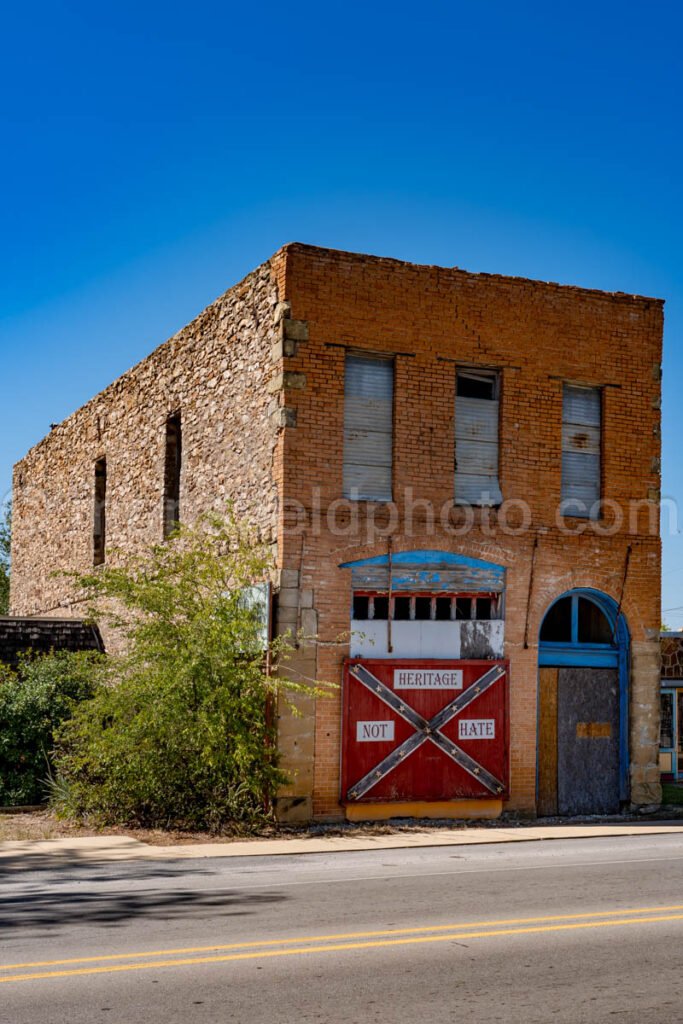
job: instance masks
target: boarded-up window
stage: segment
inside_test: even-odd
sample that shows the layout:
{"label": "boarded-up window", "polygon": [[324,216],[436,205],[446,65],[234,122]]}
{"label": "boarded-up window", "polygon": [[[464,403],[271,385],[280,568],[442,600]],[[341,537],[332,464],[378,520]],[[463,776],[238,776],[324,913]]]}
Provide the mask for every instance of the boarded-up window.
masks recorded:
{"label": "boarded-up window", "polygon": [[392,360],[347,354],[345,374],[344,441],[343,492],[347,498],[389,501],[392,497],[393,388],[394,370]]}
{"label": "boarded-up window", "polygon": [[499,465],[499,377],[495,372],[483,371],[458,370],[457,375],[455,421],[455,504],[488,505],[498,505],[503,501],[498,479]]}
{"label": "boarded-up window", "polygon": [[179,412],[167,418],[166,423],[164,484],[164,527],[163,532],[164,538],[168,537],[180,522],[180,491],[182,448],[181,417]]}
{"label": "boarded-up window", "polygon": [[563,392],[562,463],[562,514],[594,518],[598,516],[600,495],[601,399],[600,389],[565,384]]}
{"label": "boarded-up window", "polygon": [[105,560],[106,530],[106,493],[107,477],[106,458],[96,460],[94,479],[94,518],[93,541],[93,565],[103,564]]}

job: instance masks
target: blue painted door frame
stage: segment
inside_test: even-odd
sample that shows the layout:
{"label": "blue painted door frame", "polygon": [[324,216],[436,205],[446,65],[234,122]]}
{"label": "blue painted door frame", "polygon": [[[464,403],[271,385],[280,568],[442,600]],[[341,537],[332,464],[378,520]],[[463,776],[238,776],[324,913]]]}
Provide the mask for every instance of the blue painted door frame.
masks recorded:
{"label": "blue painted door frame", "polygon": [[[547,609],[544,618],[555,604],[564,598],[571,598],[571,643],[541,642],[539,637],[539,666],[564,667],[568,666],[618,669],[619,691],[619,746],[620,798],[623,802],[629,799],[629,758],[628,735],[630,659],[630,633],[623,613],[618,613],[617,603],[610,596],[591,588],[578,588],[561,594]],[[580,597],[590,600],[602,611],[612,629],[613,644],[590,644],[578,642],[578,601]]]}

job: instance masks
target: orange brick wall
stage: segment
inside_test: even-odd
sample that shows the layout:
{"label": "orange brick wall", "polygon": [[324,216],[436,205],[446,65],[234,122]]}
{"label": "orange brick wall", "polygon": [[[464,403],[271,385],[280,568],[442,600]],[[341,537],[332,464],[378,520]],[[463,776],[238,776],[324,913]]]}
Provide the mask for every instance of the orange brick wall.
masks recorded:
{"label": "orange brick wall", "polygon": [[[511,809],[533,813],[535,802],[538,629],[549,602],[571,587],[594,587],[620,600],[628,545],[633,549],[622,604],[632,637],[633,661],[631,736],[639,751],[632,768],[633,800],[641,803],[656,799],[657,652],[660,621],[660,550],[657,529],[649,530],[650,512],[658,519],[662,303],[657,300],[361,256],[293,244],[287,247],[283,297],[291,303],[291,317],[308,324],[308,337],[282,365],[297,376],[297,389],[282,389],[281,403],[296,413],[296,426],[286,427],[281,442],[283,486],[280,540],[280,565],[294,573],[317,613],[319,678],[340,683],[350,617],[350,571],[337,568],[343,561],[387,553],[387,537],[380,534],[388,510],[373,503],[358,502],[359,525],[344,535],[329,530],[325,516],[331,503],[338,502],[338,523],[344,523],[342,496],[344,346],[395,354],[394,498],[398,520],[390,529],[394,549],[439,548],[500,563],[507,567],[506,655],[511,660]],[[406,529],[406,494],[429,501],[438,511],[453,504],[455,368],[457,362],[499,369],[502,375],[500,477],[504,499],[522,499],[530,507],[530,527],[516,536],[501,535],[497,512],[477,513],[473,528],[459,537],[437,525],[433,532],[417,512]],[[566,537],[555,523],[561,480],[562,381],[603,387],[603,495],[627,511],[624,526],[603,537],[582,520],[567,520],[584,534]],[[339,815],[340,693],[316,702],[312,796],[315,815]],[[295,531],[287,511],[294,501],[306,508]],[[532,592],[529,598],[531,556],[536,537],[538,543]],[[628,510],[632,502],[640,503],[640,514],[629,524]],[[368,521],[379,524],[376,537],[368,536]],[[607,533],[612,513],[595,527]],[[453,524],[463,523],[463,512],[454,511]],[[507,523],[514,525],[518,510],[512,508]]]}

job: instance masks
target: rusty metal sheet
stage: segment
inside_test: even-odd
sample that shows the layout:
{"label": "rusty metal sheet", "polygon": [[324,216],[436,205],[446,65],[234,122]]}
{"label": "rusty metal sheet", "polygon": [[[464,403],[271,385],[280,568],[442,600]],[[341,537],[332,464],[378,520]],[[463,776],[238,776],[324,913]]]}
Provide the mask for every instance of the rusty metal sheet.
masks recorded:
{"label": "rusty metal sheet", "polygon": [[577,739],[610,739],[612,734],[612,726],[610,722],[578,722],[576,726],[576,735]]}

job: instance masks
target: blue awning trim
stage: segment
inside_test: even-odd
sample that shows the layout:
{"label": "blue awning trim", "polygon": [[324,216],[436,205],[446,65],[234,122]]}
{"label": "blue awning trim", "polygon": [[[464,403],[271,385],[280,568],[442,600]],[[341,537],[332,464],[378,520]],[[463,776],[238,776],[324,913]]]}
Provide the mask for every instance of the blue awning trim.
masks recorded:
{"label": "blue awning trim", "polygon": [[[417,590],[463,592],[502,592],[505,588],[505,567],[494,563],[451,552],[435,550],[413,550],[394,553],[391,560],[392,568],[391,589],[396,592]],[[364,559],[342,563],[339,568],[352,568],[352,585],[354,589],[387,590],[389,583],[389,559],[387,554]]]}

